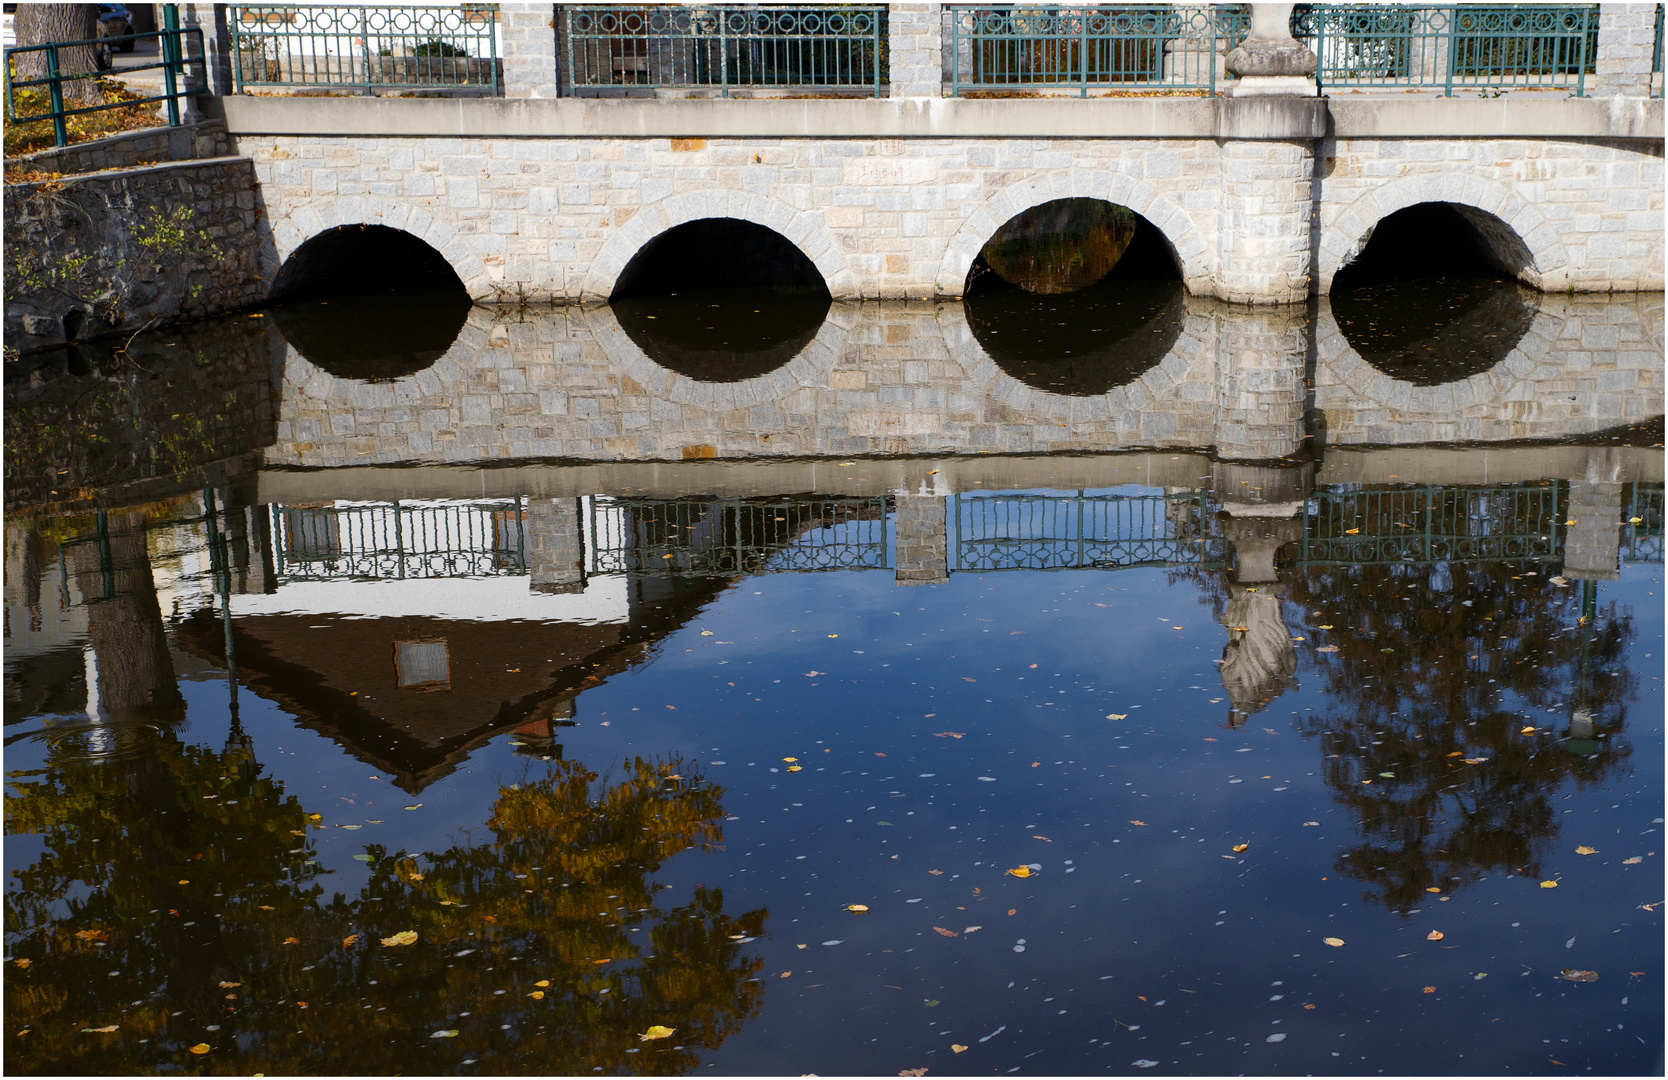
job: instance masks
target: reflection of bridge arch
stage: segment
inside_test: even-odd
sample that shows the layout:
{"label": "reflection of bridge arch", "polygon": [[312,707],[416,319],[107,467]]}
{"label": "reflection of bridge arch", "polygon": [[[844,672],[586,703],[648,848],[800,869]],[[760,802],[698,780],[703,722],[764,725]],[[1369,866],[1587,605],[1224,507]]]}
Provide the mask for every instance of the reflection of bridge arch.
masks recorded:
{"label": "reflection of bridge arch", "polygon": [[1384,374],[1359,355],[1338,327],[1327,300],[1321,300],[1315,330],[1317,362],[1315,380],[1316,407],[1326,413],[1348,414],[1351,424],[1329,421],[1328,443],[1422,443],[1501,436],[1481,426],[1492,418],[1483,414],[1484,409],[1514,408],[1514,402],[1535,402],[1533,374],[1546,363],[1553,343],[1562,335],[1565,319],[1542,306],[1519,343],[1496,366],[1460,381],[1434,386],[1422,386]]}
{"label": "reflection of bridge arch", "polygon": [[989,198],[972,213],[949,242],[940,261],[935,287],[937,295],[960,296],[968,273],[983,247],[1007,221],[1033,207],[1059,199],[1082,198],[1095,199],[1126,207],[1153,225],[1165,238],[1190,294],[1209,296],[1214,292],[1208,260],[1209,249],[1187,212],[1152,187],[1124,173],[1107,170],[1079,169],[1070,172],[1016,182]]}

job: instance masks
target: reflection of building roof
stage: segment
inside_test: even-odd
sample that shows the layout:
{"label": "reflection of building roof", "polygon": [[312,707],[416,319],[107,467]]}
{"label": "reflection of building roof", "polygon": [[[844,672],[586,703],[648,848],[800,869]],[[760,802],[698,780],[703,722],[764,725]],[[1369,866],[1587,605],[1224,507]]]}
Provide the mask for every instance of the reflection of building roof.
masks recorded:
{"label": "reflection of building roof", "polygon": [[[629,622],[600,624],[446,619],[412,616],[367,619],[320,613],[243,615],[233,617],[233,645],[241,685],[291,712],[303,726],[321,732],[413,793],[450,773],[474,749],[502,731],[570,716],[578,694],[648,657],[655,643],[682,626],[728,584],[727,580],[635,582],[631,588]],[[223,628],[214,614],[202,610],[181,623],[177,640],[194,655],[223,662]],[[426,653],[417,677],[408,665],[403,687],[396,643],[444,644],[443,654]],[[443,663],[444,680],[431,678]]]}

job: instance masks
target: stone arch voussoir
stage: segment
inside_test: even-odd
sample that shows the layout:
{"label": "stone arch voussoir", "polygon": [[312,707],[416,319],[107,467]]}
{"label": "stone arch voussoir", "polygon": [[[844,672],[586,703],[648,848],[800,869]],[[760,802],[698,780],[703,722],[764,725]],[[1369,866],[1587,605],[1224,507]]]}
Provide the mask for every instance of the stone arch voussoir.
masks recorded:
{"label": "stone arch voussoir", "polygon": [[733,218],[771,229],[793,244],[819,270],[833,299],[857,299],[860,295],[857,280],[831,234],[820,221],[820,213],[801,211],[785,203],[761,195],[730,189],[712,189],[669,196],[641,208],[630,220],[610,233],[582,281],[579,299],[586,302],[606,302],[630,260],[652,240],[674,227],[705,218]]}
{"label": "stone arch voussoir", "polygon": [[1319,293],[1329,295],[1335,275],[1360,254],[1380,222],[1394,213],[1422,203],[1449,203],[1468,216],[1479,213],[1488,215],[1510,230],[1527,251],[1531,262],[1521,275],[1527,283],[1544,291],[1555,291],[1566,283],[1570,261],[1551,224],[1534,205],[1507,185],[1484,177],[1426,174],[1414,177],[1404,177],[1358,195],[1353,201],[1327,212],[1321,234],[1316,271]]}
{"label": "stone arch voussoir", "polygon": [[1011,218],[1042,203],[1069,197],[1093,198],[1128,207],[1163,233],[1178,261],[1184,285],[1193,295],[1211,295],[1211,269],[1206,260],[1209,249],[1190,216],[1167,196],[1127,174],[1108,170],[1091,170],[1082,175],[1027,178],[996,193],[975,208],[946,246],[934,287],[938,295],[960,295],[969,269],[985,244],[997,230]]}

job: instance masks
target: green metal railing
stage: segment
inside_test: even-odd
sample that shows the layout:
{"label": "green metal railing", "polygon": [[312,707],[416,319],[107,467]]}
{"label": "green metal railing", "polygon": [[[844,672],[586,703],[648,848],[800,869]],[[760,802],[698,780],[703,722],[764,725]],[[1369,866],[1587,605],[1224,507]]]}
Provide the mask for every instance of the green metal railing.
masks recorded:
{"label": "green metal railing", "polygon": [[[12,124],[51,120],[57,147],[69,145],[68,117],[165,101],[168,124],[176,127],[181,121],[179,100],[206,87],[201,30],[179,30],[175,5],[164,5],[164,17],[168,27],[154,32],[9,48],[4,51],[6,116]],[[156,63],[123,68],[123,73],[161,69],[166,90],[162,94],[103,104],[69,107],[64,85],[100,78],[107,73],[64,71],[60,60],[61,50],[76,47],[113,48],[120,43],[156,40],[161,59]],[[30,54],[43,55],[46,76],[34,79],[18,79],[15,59]],[[18,91],[34,87],[45,87],[50,108],[37,112],[21,111]],[[190,90],[183,84],[194,71],[196,88]],[[188,39],[195,39],[194,55],[186,49]]]}
{"label": "green metal railing", "polygon": [[1072,91],[1086,97],[1092,92],[1153,91],[1214,93],[1225,75],[1221,67],[1224,54],[1244,37],[1250,23],[1242,6],[1135,4],[1112,7],[1040,5],[1013,6],[947,5],[952,62],[950,96]]}
{"label": "green metal railing", "polygon": [[502,84],[497,5],[467,3],[460,6],[349,6],[229,5],[228,13],[234,89],[313,87],[356,90],[367,95],[383,90],[444,90],[456,93],[500,94]]}
{"label": "green metal railing", "polygon": [[317,580],[435,578],[527,574],[525,507],[521,498],[470,502],[385,503],[296,507],[273,504],[270,509],[276,577],[278,581]]}
{"label": "green metal railing", "polygon": [[1652,53],[1652,95],[1664,98],[1668,80],[1664,76],[1664,4],[1658,3],[1655,7],[1653,48]]}
{"label": "green metal railing", "polygon": [[1298,563],[1308,566],[1404,563],[1556,560],[1563,547],[1563,517],[1559,510],[1561,498],[1567,494],[1567,481],[1554,481],[1544,485],[1489,487],[1427,487],[1365,490],[1345,488],[1316,493],[1303,512],[1303,534],[1296,553]]}
{"label": "green metal railing", "polygon": [[1020,569],[1119,569],[1140,566],[1226,567],[1232,546],[1224,538],[1207,535],[1214,506],[1207,491],[1162,495],[1131,495],[1079,492],[1074,495],[964,493],[949,498],[950,570],[985,571]]}
{"label": "green metal railing", "polygon": [[1339,89],[1440,89],[1446,97],[1457,91],[1557,89],[1584,96],[1586,75],[1593,73],[1597,49],[1598,7],[1524,4],[1432,6],[1388,5],[1314,5],[1293,15],[1293,33],[1313,49],[1318,59],[1316,78],[1320,92]]}
{"label": "green metal railing", "polygon": [[1648,563],[1660,563],[1664,561],[1664,485],[1630,484],[1620,541],[1620,557],[1623,562]]}
{"label": "green metal railing", "polygon": [[660,4],[560,6],[563,47],[562,81],[565,93],[592,96],[667,88],[708,89],[726,97],[736,90],[861,91],[880,98],[887,81],[887,7],[883,4],[798,6],[704,6]]}
{"label": "green metal railing", "polygon": [[890,566],[886,524],[888,501],[884,495],[864,498],[812,499],[640,499],[599,497],[592,500],[588,530],[591,573],[623,573],[638,576],[728,576],[760,572],[883,569]]}

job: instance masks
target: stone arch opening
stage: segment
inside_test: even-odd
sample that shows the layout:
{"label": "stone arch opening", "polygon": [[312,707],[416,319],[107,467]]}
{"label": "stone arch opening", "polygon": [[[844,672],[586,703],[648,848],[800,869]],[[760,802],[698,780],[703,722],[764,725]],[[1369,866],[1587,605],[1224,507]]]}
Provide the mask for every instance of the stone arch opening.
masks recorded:
{"label": "stone arch opening", "polygon": [[309,360],[331,374],[344,378],[380,380],[403,377],[430,366],[454,344],[473,304],[461,278],[441,253],[411,233],[383,225],[355,224],[328,229],[301,244],[283,264],[271,290],[271,315],[286,339]]}
{"label": "stone arch opening", "polygon": [[1401,209],[1380,220],[1356,258],[1339,270],[1332,282],[1330,305],[1342,335],[1363,359],[1386,374],[1419,387],[1457,382],[1495,367],[1516,347],[1532,325],[1538,306],[1531,290],[1519,282],[1534,271],[1534,260],[1526,244],[1509,225],[1491,213],[1461,203],[1425,202]]}
{"label": "stone arch opening", "polygon": [[1165,236],[1145,218],[1126,207],[1094,198],[1067,198],[1041,203],[1011,218],[993,234],[969,269],[963,293],[969,328],[989,356],[1008,375],[1036,389],[1073,396],[1100,395],[1131,382],[1170,354],[1185,318],[1185,293],[1178,259]]}
{"label": "stone arch opening", "polygon": [[624,266],[608,302],[624,333],[656,364],[701,382],[733,383],[759,377],[786,365],[813,340],[828,314],[833,299],[816,265],[787,238],[765,226],[737,218],[702,218],[675,226],[652,239]]}

